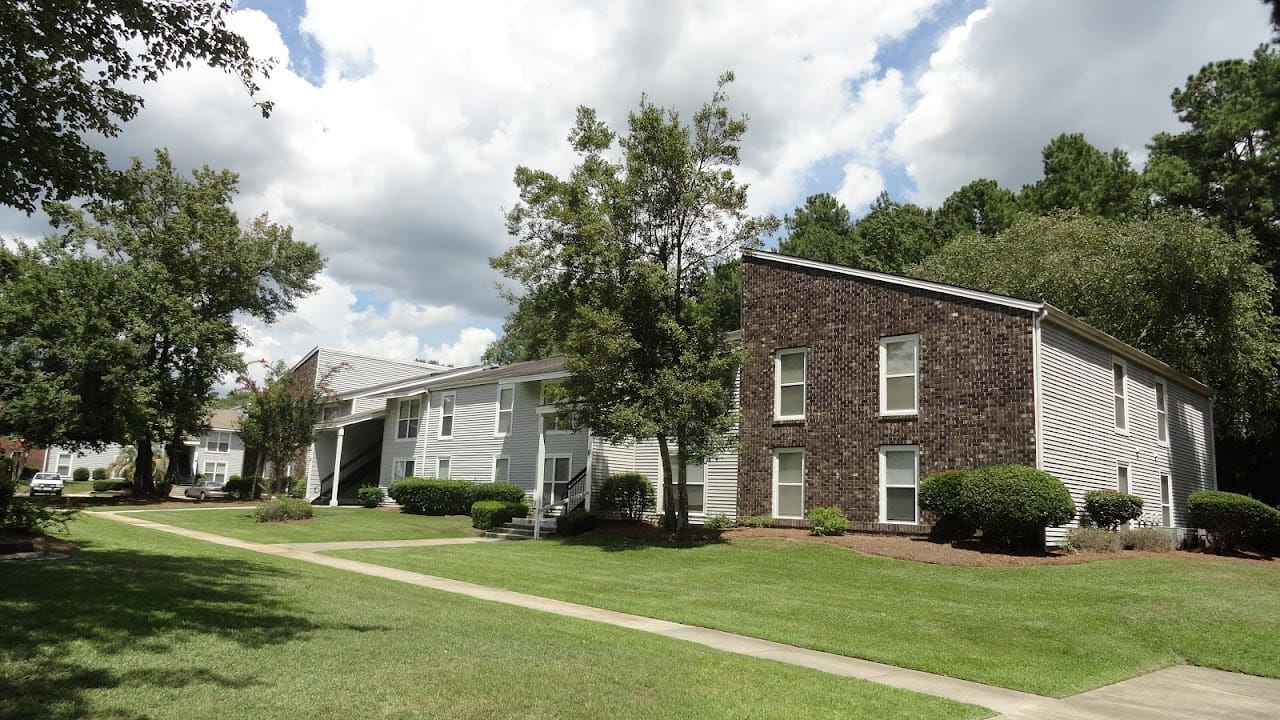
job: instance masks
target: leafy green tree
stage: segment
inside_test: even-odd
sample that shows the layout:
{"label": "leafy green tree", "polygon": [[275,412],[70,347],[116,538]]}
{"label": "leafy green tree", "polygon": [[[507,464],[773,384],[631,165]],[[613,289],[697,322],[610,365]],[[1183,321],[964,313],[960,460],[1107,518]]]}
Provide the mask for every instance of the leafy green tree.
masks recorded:
{"label": "leafy green tree", "polygon": [[[237,346],[245,339],[235,320],[244,315],[270,323],[315,288],[313,278],[325,264],[313,245],[293,240],[291,230],[260,215],[243,228],[230,206],[238,182],[235,173],[202,168],[189,181],[176,173],[165,151],[157,151],[155,168],[144,167],[137,159],[121,176],[114,200],[93,200],[81,208],[60,204],[46,205],[52,219],[63,232],[32,246],[0,251],[0,331],[0,433],[20,434],[44,445],[97,446],[112,442],[136,446],[139,456],[150,457],[156,445],[173,444],[204,429],[213,383],[243,367]],[[134,482],[140,492],[154,491],[151,465],[143,463]]]}
{"label": "leafy green tree", "polygon": [[[266,75],[272,62],[253,59],[245,39],[225,27],[232,0],[17,0],[0,4],[0,108],[0,202],[33,213],[42,194],[61,201],[79,195],[96,195],[108,189],[106,156],[87,141],[93,136],[116,137],[120,124],[134,118],[143,106],[143,98],[133,91],[138,82],[153,82],[166,72],[202,61],[238,77],[252,97],[259,89],[255,78]],[[271,111],[269,102],[258,102],[264,117]]]}
{"label": "leafy green tree", "polygon": [[994,236],[1011,226],[1019,212],[1017,196],[1010,190],[1001,187],[995,180],[979,179],[965,185],[949,195],[935,213],[935,225],[942,244],[967,232],[978,232],[985,235]]}
{"label": "leafy green tree", "polygon": [[335,399],[330,384],[333,375],[346,369],[349,365],[344,361],[315,380],[295,374],[282,361],[268,367],[265,381],[259,383],[247,374],[240,376],[243,392],[249,396],[240,421],[239,433],[246,447],[258,450],[259,466],[253,469],[255,478],[263,475],[262,462],[270,462],[272,467],[269,491],[278,493],[283,471],[292,459],[310,444],[314,435],[314,425],[324,405]]}
{"label": "leafy green tree", "polygon": [[1270,263],[1273,274],[1280,278],[1280,148],[1275,144],[1280,127],[1280,55],[1275,47],[1259,47],[1250,60],[1235,59],[1209,63],[1172,94],[1172,104],[1180,120],[1189,126],[1182,133],[1158,133],[1150,143],[1151,155],[1144,174],[1160,205],[1194,210],[1217,220],[1230,233],[1246,228],[1259,241],[1262,261]]}
{"label": "leafy green tree", "polygon": [[855,228],[862,255],[860,266],[872,270],[893,273],[901,273],[922,260],[936,250],[941,241],[936,230],[932,211],[910,203],[904,204],[892,200],[887,192],[882,192],[870,207],[868,214],[858,220]]}
{"label": "leafy green tree", "polygon": [[568,294],[561,294],[560,289],[549,287],[535,287],[522,297],[508,295],[507,300],[517,306],[504,322],[504,334],[488,347],[482,355],[482,362],[505,364],[549,357],[559,353],[558,339],[564,336],[567,325],[563,319],[570,316],[572,307],[561,307]]}
{"label": "leafy green tree", "polygon": [[917,271],[922,277],[1008,295],[1045,301],[1213,386],[1218,393],[1214,417],[1220,432],[1236,438],[1267,431],[1259,426],[1277,399],[1277,361],[1280,357],[1280,342],[1271,303],[1272,279],[1254,260],[1255,244],[1246,234],[1231,236],[1205,221],[1182,215],[1159,214],[1148,220],[1114,221],[1071,213],[1042,217],[1023,216],[995,239],[974,233],[955,240],[924,262]]}
{"label": "leafy green tree", "polygon": [[731,169],[739,163],[739,142],[748,127],[744,118],[730,117],[724,88],[734,76],[725,74],[712,97],[686,125],[676,111],[658,107],[645,98],[629,116],[627,133],[615,134],[590,108],[580,107],[569,141],[581,160],[565,178],[519,166],[514,174],[521,200],[507,215],[508,228],[518,243],[491,263],[530,292],[552,292],[565,320],[554,328],[572,374],[564,387],[572,401],[565,410],[574,424],[613,440],[656,438],[665,471],[666,521],[673,530],[688,526],[687,465],[726,448],[733,420],[732,399],[740,351],[728,346],[700,292],[713,269],[778,226],[775,220],[750,218],[746,212],[746,187],[737,182]]}
{"label": "leafy green tree", "polygon": [[832,195],[823,193],[809,196],[804,205],[796,208],[793,214],[784,217],[784,226],[789,236],[778,243],[778,253],[818,261],[850,266],[863,266],[865,262],[853,221],[847,208]]}
{"label": "leafy green tree", "polygon": [[1059,210],[1076,210],[1086,215],[1117,219],[1144,215],[1147,204],[1139,173],[1133,169],[1126,153],[1117,148],[1108,154],[1091,145],[1082,134],[1064,134],[1053,139],[1043,150],[1043,179],[1023,187],[1019,197],[1022,207],[1030,213],[1044,215]]}

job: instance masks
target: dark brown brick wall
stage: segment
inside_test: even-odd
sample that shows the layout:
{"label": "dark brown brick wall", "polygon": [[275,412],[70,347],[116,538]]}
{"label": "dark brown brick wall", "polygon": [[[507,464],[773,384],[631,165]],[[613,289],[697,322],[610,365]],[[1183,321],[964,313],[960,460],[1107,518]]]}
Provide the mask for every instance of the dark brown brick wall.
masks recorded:
{"label": "dark brown brick wall", "polygon": [[[747,355],[741,379],[741,434],[738,510],[740,516],[770,514],[772,507],[772,450],[781,447],[805,447],[805,510],[822,505],[840,505],[857,527],[872,529],[879,518],[879,447],[883,445],[918,445],[921,477],[940,470],[1002,462],[1035,463],[1035,440],[1032,313],[825,271],[780,264],[763,257],[747,256],[743,269],[743,336]],[[885,336],[919,334],[919,415],[908,419],[879,417],[879,340]],[[808,347],[805,420],[774,422],[774,351],[793,347]]]}

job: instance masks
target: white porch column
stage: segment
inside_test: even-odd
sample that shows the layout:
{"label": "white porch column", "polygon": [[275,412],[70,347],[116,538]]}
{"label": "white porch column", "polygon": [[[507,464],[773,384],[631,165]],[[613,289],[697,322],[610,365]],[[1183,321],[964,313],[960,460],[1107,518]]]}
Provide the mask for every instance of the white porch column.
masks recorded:
{"label": "white porch column", "polygon": [[339,485],[345,427],[341,426],[337,428],[337,435],[331,497],[329,504],[332,507],[338,507],[338,489]]}
{"label": "white porch column", "polygon": [[586,428],[587,447],[586,462],[586,473],[584,477],[585,490],[586,494],[585,499],[585,508],[588,512],[592,510],[593,486],[593,470],[592,466],[593,458],[593,445],[590,428]]}
{"label": "white porch column", "polygon": [[534,501],[534,540],[540,539],[540,532],[542,517],[542,504],[544,479],[545,453],[545,431],[543,421],[543,415],[537,415],[538,427],[538,446],[536,467]]}
{"label": "white porch column", "polygon": [[198,446],[193,446],[191,453],[191,475],[193,479],[198,474],[197,470],[198,466]]}

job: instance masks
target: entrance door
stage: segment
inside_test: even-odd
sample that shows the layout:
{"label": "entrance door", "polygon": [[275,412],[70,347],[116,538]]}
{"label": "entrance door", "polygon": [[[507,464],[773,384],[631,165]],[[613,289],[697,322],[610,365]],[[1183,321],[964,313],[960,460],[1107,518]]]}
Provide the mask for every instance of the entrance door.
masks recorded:
{"label": "entrance door", "polygon": [[570,478],[571,456],[549,456],[544,459],[543,480],[543,506],[551,505],[564,499],[568,483]]}

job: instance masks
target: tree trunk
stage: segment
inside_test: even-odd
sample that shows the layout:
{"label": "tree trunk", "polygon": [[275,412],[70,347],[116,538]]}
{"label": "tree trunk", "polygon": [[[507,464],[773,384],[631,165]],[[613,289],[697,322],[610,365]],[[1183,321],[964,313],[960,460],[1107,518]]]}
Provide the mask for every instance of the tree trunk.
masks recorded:
{"label": "tree trunk", "polygon": [[656,437],[658,442],[663,470],[663,485],[662,492],[664,515],[664,526],[669,532],[677,529],[677,518],[675,504],[671,500],[674,496],[672,482],[672,462],[668,439],[665,433],[659,432]]}
{"label": "tree trunk", "polygon": [[155,494],[153,449],[151,437],[147,436],[135,438],[136,453],[133,484],[135,492],[141,495],[151,495]]}

